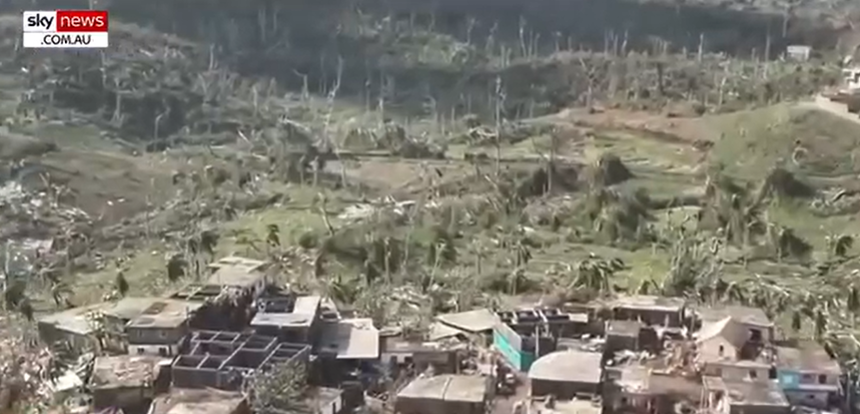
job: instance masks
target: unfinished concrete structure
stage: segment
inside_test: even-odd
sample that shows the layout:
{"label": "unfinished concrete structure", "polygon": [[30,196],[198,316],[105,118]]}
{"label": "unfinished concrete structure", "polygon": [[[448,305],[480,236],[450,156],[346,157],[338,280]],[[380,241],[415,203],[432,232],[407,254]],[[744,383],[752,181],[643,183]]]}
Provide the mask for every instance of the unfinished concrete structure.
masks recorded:
{"label": "unfinished concrete structure", "polygon": [[267,262],[235,256],[228,256],[220,259],[206,266],[210,269],[211,274],[206,283],[208,285],[237,288],[241,290],[252,290],[256,293],[261,294],[265,290],[268,280],[266,272]]}
{"label": "unfinished concrete structure", "polygon": [[395,403],[395,412],[402,414],[484,414],[491,397],[492,381],[490,377],[443,374],[438,376],[415,379],[398,393]]}
{"label": "unfinished concrete structure", "polygon": [[322,299],[319,295],[294,297],[290,296],[282,296],[257,299],[257,312],[249,324],[260,335],[274,336],[283,342],[315,344],[319,338],[321,320],[320,315],[320,307]]}
{"label": "unfinished concrete structure", "polygon": [[188,342],[188,352],[178,356],[174,361],[171,368],[174,386],[186,388],[210,387],[225,390],[237,390],[241,388],[245,380],[261,370],[276,364],[294,362],[306,367],[310,356],[310,346],[302,344],[279,343],[277,338],[245,333],[218,331],[195,331]]}
{"label": "unfinished concrete structure", "polygon": [[212,273],[205,282],[189,284],[173,294],[170,298],[188,301],[206,303],[197,311],[198,316],[191,325],[192,329],[217,330],[240,330],[246,328],[250,320],[248,310],[256,299],[264,295],[269,285],[267,262],[231,256],[219,260],[207,266]]}
{"label": "unfinished concrete structure", "polygon": [[840,381],[842,370],[838,362],[832,359],[822,346],[812,341],[796,341],[792,343],[783,343],[776,347],[776,366],[778,382],[790,402],[795,405],[821,409],[828,409],[838,404],[842,391]]}
{"label": "unfinished concrete structure", "polygon": [[686,302],[681,298],[666,297],[643,295],[634,295],[630,296],[621,296],[608,302],[599,303],[596,305],[609,310],[612,319],[638,321],[647,326],[657,326],[667,328],[678,328],[682,327],[686,318]]}
{"label": "unfinished concrete structure", "polygon": [[575,334],[579,325],[570,315],[556,308],[531,308],[497,313],[497,322],[493,329],[493,344],[504,357],[507,362],[517,370],[526,371],[537,358],[555,351],[558,338],[571,334]]}
{"label": "unfinished concrete structure", "polygon": [[125,328],[129,354],[135,354],[140,355],[144,354],[157,355],[164,357],[178,355],[180,343],[190,331],[190,322],[201,307],[203,303],[171,299],[164,299],[152,303],[149,307],[142,311],[140,315],[129,321]]}
{"label": "unfinished concrete structure", "polygon": [[579,395],[593,396],[600,394],[603,377],[602,354],[595,352],[587,352],[570,350],[551,353],[538,359],[529,369],[528,376],[531,388],[531,393],[533,397],[553,396],[559,399],[566,400],[572,399]]}

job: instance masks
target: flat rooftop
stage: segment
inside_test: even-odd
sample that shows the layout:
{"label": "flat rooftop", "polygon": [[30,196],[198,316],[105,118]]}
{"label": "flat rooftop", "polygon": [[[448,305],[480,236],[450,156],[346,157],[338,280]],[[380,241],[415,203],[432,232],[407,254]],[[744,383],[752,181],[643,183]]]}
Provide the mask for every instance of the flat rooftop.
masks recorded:
{"label": "flat rooftop", "polygon": [[380,354],[380,340],[379,331],[375,328],[371,319],[367,318],[360,319],[348,319],[324,323],[322,330],[320,344],[320,352],[335,353],[338,359],[377,359]]}
{"label": "flat rooftop", "polygon": [[666,297],[650,295],[626,295],[617,297],[605,303],[607,305],[612,308],[620,308],[638,310],[645,310],[669,312],[679,312],[684,308],[686,303],[683,298],[671,297]]}
{"label": "flat rooftop", "polygon": [[315,295],[306,295],[308,296],[290,297],[278,297],[261,299],[260,309],[251,321],[251,326],[303,327],[310,326],[317,317],[319,313],[322,300],[321,296]]}
{"label": "flat rooftop", "polygon": [[707,391],[722,391],[727,397],[730,404],[735,405],[758,406],[785,407],[790,407],[785,395],[778,385],[769,381],[727,381],[718,377],[705,376],[702,383]]}
{"label": "flat rooftop", "polygon": [[234,414],[246,402],[240,392],[231,392],[212,389],[187,389],[172,387],[169,393],[155,397],[150,407],[149,414]]}
{"label": "flat rooftop", "polygon": [[136,317],[131,320],[126,326],[132,328],[174,328],[180,326],[188,321],[191,316],[205,304],[199,302],[195,302],[173,299],[163,299],[153,303],[145,309]]}
{"label": "flat rooftop", "polygon": [[396,398],[431,399],[449,401],[480,403],[486,400],[488,392],[488,383],[486,378],[481,376],[457,375],[447,374],[437,376],[415,379],[399,392]]}
{"label": "flat rooftop", "polygon": [[602,379],[602,354],[595,352],[587,352],[575,350],[565,350],[548,354],[536,360],[529,369],[528,376],[530,380],[537,380],[561,382],[570,382],[594,384],[600,383]]}
{"label": "flat rooftop", "polygon": [[42,324],[52,325],[59,329],[69,332],[81,335],[87,335],[92,333],[93,329],[88,317],[89,314],[100,312],[124,321],[128,321],[138,316],[155,302],[163,301],[163,298],[153,297],[141,297],[139,298],[131,297],[129,298],[124,298],[114,302],[107,302],[81,307],[74,308],[51,314],[38,317],[37,321]]}
{"label": "flat rooftop", "polygon": [[266,262],[242,257],[231,256],[220,259],[207,266],[214,271],[205,284],[213,285],[226,286],[245,288],[250,287],[265,279],[265,271]]}
{"label": "flat rooftop", "polygon": [[109,356],[97,357],[94,362],[93,372],[90,383],[93,388],[103,390],[125,388],[134,388],[143,387],[151,383],[157,376],[161,365],[169,363],[170,359],[144,355],[120,355],[118,356]]}
{"label": "flat rooftop", "polygon": [[802,372],[825,373],[835,375],[841,375],[842,371],[838,362],[832,358],[822,346],[812,341],[798,341],[795,343],[784,343],[776,346],[777,368],[782,369],[793,370]]}

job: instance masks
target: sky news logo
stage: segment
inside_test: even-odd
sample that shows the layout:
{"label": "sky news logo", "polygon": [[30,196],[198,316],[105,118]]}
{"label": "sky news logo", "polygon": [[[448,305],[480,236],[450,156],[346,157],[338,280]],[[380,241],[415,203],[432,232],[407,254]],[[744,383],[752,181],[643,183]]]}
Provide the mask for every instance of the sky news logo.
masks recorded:
{"label": "sky news logo", "polygon": [[107,11],[81,10],[59,10],[57,11],[28,11],[23,13],[23,47],[28,48],[108,48],[108,15]]}

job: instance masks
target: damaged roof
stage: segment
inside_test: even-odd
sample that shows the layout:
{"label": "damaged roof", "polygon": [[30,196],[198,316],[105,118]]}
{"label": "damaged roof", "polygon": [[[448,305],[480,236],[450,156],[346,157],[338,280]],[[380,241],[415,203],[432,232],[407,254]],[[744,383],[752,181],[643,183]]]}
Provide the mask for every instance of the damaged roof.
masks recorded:
{"label": "damaged roof", "polygon": [[118,356],[106,356],[95,358],[90,384],[93,388],[102,390],[128,388],[148,387],[158,374],[161,364],[171,360],[155,356],[141,355],[120,355]]}
{"label": "damaged roof", "polygon": [[702,327],[696,334],[697,342],[704,342],[719,337],[723,338],[732,345],[737,348],[742,347],[749,339],[749,332],[746,326],[739,322],[731,316],[728,316],[716,322],[707,322],[703,323]]}
{"label": "damaged roof", "polygon": [[497,317],[490,310],[482,308],[463,312],[439,315],[435,318],[441,323],[466,332],[475,333],[491,331],[497,322]]}
{"label": "damaged roof", "polygon": [[178,327],[186,323],[191,316],[204,305],[203,303],[172,299],[163,299],[154,302],[126,325],[129,328],[173,328]]}
{"label": "damaged roof", "polygon": [[321,352],[327,352],[336,353],[338,359],[375,359],[379,357],[380,351],[380,340],[379,331],[375,328],[371,319],[367,318],[346,319],[323,324],[320,343]]}
{"label": "damaged roof", "polygon": [[705,308],[705,307],[696,309],[696,313],[703,322],[715,322],[730,317],[741,323],[746,325],[757,326],[763,328],[770,328],[774,326],[773,322],[771,321],[762,309],[750,307],[732,305],[730,306],[725,306]]}
{"label": "damaged roof", "polygon": [[214,270],[213,274],[209,277],[206,283],[210,285],[228,286],[244,288],[250,287],[265,279],[265,271],[266,262],[263,261],[233,256],[229,256],[208,265],[209,268]]}
{"label": "damaged roof", "polygon": [[832,358],[821,345],[813,341],[800,341],[795,344],[784,344],[776,347],[777,367],[783,370],[794,370],[802,372],[806,371],[818,373],[826,373],[836,375],[841,375],[842,371],[838,362]]}
{"label": "damaged roof", "polygon": [[58,329],[81,335],[88,335],[94,330],[88,317],[89,314],[101,312],[107,315],[126,321],[133,319],[138,316],[155,302],[163,301],[163,298],[151,297],[135,298],[125,298],[112,302],[105,302],[88,306],[74,308],[43,316],[38,318],[38,323],[51,325]]}
{"label": "damaged roof", "polygon": [[155,397],[150,406],[149,414],[232,414],[239,412],[239,408],[246,403],[240,392],[231,392],[212,389],[185,389],[172,387],[169,393]]}
{"label": "damaged roof", "polygon": [[727,381],[719,377],[704,376],[703,379],[703,384],[706,390],[713,391],[721,391],[727,396],[729,404],[734,405],[784,407],[790,406],[784,393],[777,384],[769,381]]}
{"label": "damaged roof", "polygon": [[601,382],[602,374],[602,354],[595,352],[586,352],[574,350],[567,350],[550,353],[536,360],[529,370],[528,376],[530,380],[539,380],[561,382],[571,382],[595,384]]}
{"label": "damaged roof", "polygon": [[486,400],[488,389],[488,384],[485,377],[479,376],[446,374],[442,375],[415,379],[399,392],[396,398],[432,399],[450,401],[480,403]]}

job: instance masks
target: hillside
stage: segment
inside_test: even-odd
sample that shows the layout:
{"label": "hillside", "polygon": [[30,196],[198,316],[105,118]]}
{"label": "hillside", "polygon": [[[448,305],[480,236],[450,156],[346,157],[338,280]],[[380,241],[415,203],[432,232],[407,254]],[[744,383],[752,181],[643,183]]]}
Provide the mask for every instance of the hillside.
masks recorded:
{"label": "hillside", "polygon": [[[292,291],[320,293],[381,325],[422,329],[437,312],[483,307],[507,309],[539,299],[561,304],[636,292],[683,297],[695,303],[729,302],[762,308],[786,335],[817,339],[831,346],[855,334],[846,291],[855,292],[857,213],[860,206],[856,152],[860,124],[810,104],[817,91],[836,82],[839,68],[831,58],[794,63],[777,58],[787,43],[808,42],[832,53],[841,29],[838,23],[806,27],[820,4],[803,6],[785,34],[773,34],[770,56],[763,56],[768,24],[780,12],[754,2],[744,7],[649,2],[555,2],[555,8],[506,2],[490,8],[478,2],[440,2],[437,14],[410,3],[255,3],[114,2],[105,5],[111,12],[111,48],[99,53],[19,50],[17,14],[0,18],[0,178],[0,237],[5,243],[6,318],[10,331],[34,331],[32,317],[124,296],[162,296],[201,279],[207,262],[234,255],[269,261],[278,268],[276,284]],[[840,347],[839,358],[850,361],[859,349]],[[841,3],[827,12],[845,17]]]}

